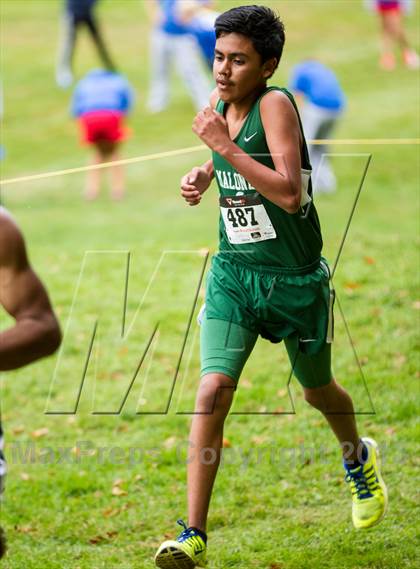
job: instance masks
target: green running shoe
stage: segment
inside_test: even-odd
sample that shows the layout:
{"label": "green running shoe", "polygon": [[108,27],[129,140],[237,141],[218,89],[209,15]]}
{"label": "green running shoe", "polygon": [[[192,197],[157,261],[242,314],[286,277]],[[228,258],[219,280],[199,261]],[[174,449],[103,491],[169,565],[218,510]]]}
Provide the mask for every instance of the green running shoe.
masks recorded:
{"label": "green running shoe", "polygon": [[350,485],[352,493],[352,516],[354,527],[358,529],[368,528],[380,522],[386,511],[388,499],[386,486],[382,478],[380,470],[379,451],[377,443],[373,439],[367,438],[360,439],[364,444],[367,450],[367,458],[364,463],[356,468],[352,469],[345,465],[347,472],[345,479]]}
{"label": "green running shoe", "polygon": [[195,567],[205,567],[206,561],[206,553],[207,547],[205,542],[195,528],[188,528],[181,519],[176,522],[184,528],[181,534],[174,540],[169,540],[162,543],[155,556],[155,565],[161,569],[192,569]]}

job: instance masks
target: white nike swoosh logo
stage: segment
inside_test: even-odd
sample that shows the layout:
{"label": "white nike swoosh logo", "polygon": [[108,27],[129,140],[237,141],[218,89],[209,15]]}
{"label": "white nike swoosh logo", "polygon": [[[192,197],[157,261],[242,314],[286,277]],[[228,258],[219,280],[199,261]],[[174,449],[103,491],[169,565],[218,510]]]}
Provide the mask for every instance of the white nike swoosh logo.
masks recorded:
{"label": "white nike swoosh logo", "polygon": [[244,139],[245,142],[249,142],[257,133],[256,131],[255,133],[248,137],[245,136]]}

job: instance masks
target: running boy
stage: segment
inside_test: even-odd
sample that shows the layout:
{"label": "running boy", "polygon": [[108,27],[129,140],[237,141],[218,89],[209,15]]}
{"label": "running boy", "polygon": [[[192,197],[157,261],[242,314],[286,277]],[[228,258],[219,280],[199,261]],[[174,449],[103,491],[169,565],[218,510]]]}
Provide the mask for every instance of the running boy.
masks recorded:
{"label": "running boy", "polygon": [[[211,99],[211,106],[197,114],[192,129],[212,151],[213,158],[202,166],[194,168],[181,181],[181,194],[190,205],[197,205],[214,177],[220,190],[220,252],[214,257],[207,281],[206,303],[201,326],[201,348],[202,374],[190,436],[191,453],[188,466],[188,525],[176,540],[163,542],[155,555],[155,564],[164,569],[192,568],[205,563],[207,545],[206,526],[209,505],[220,457],[224,425],[242,369],[259,335],[275,343],[284,340],[294,373],[302,385],[306,401],[323,413],[339,442],[352,450],[344,462],[346,478],[352,489],[354,525],[358,528],[370,527],[383,517],[387,500],[386,489],[379,472],[377,444],[371,439],[359,437],[351,398],[336,382],[331,373],[331,311],[328,268],[321,256],[322,238],[317,213],[312,201],[309,157],[294,99],[286,89],[266,86],[280,60],[285,39],[283,25],[273,11],[263,6],[244,6],[231,9],[219,16],[215,23],[216,41],[214,72],[217,87]],[[200,449],[213,448],[218,459],[211,464],[200,462]]]}

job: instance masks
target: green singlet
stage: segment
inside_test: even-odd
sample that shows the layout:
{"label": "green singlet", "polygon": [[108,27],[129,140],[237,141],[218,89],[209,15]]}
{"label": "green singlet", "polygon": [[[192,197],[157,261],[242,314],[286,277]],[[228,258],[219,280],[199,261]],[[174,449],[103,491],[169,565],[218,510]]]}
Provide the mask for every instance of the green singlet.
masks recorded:
{"label": "green singlet", "polygon": [[[206,305],[202,316],[201,345],[202,374],[222,372],[237,381],[259,334],[275,343],[284,340],[295,375],[304,386],[317,387],[331,382],[330,345],[328,335],[332,336],[332,292],[329,287],[329,272],[325,261],[321,258],[322,238],[318,216],[312,200],[311,165],[301,123],[299,118],[303,141],[301,152],[302,176],[302,192],[301,207],[297,213],[290,214],[265,198],[218,153],[213,152],[214,173],[220,192],[220,251],[214,258],[207,278]],[[270,90],[280,90],[289,98],[299,116],[293,97],[285,88],[269,87],[256,100],[234,142],[257,161],[274,170],[275,168],[267,143],[260,113],[260,101]],[[219,100],[215,110],[224,115],[227,106]]]}
{"label": "green singlet", "polygon": [[[319,263],[322,246],[322,238],[319,220],[314,204],[307,199],[308,203],[295,214],[288,213],[261,195],[218,153],[213,152],[214,173],[220,192],[221,215],[220,220],[220,252],[235,252],[235,258],[244,263],[280,267],[290,270],[297,268],[299,273],[304,266],[316,267]],[[234,142],[257,161],[271,169],[275,168],[266,140],[260,114],[260,102],[263,96],[273,90],[279,90],[288,96],[296,109],[293,97],[286,89],[268,87],[254,104]],[[311,169],[307,147],[303,136],[303,145],[301,153],[303,188],[303,195],[312,194],[311,182],[309,176]],[[220,99],[215,110],[225,115],[225,105]]]}

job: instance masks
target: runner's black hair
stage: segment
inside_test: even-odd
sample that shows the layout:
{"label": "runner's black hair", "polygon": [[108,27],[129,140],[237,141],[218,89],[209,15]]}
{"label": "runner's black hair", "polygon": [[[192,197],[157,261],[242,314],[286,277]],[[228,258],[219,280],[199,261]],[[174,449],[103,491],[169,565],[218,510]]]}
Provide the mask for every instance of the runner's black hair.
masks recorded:
{"label": "runner's black hair", "polygon": [[285,41],[285,33],[284,26],[280,19],[274,11],[267,7],[255,5],[248,5],[233,8],[221,14],[215,21],[215,28],[216,38],[218,38],[223,34],[236,33],[241,34],[247,37],[252,41],[254,48],[260,55],[263,63],[272,58],[277,58],[277,66],[280,61]]}

